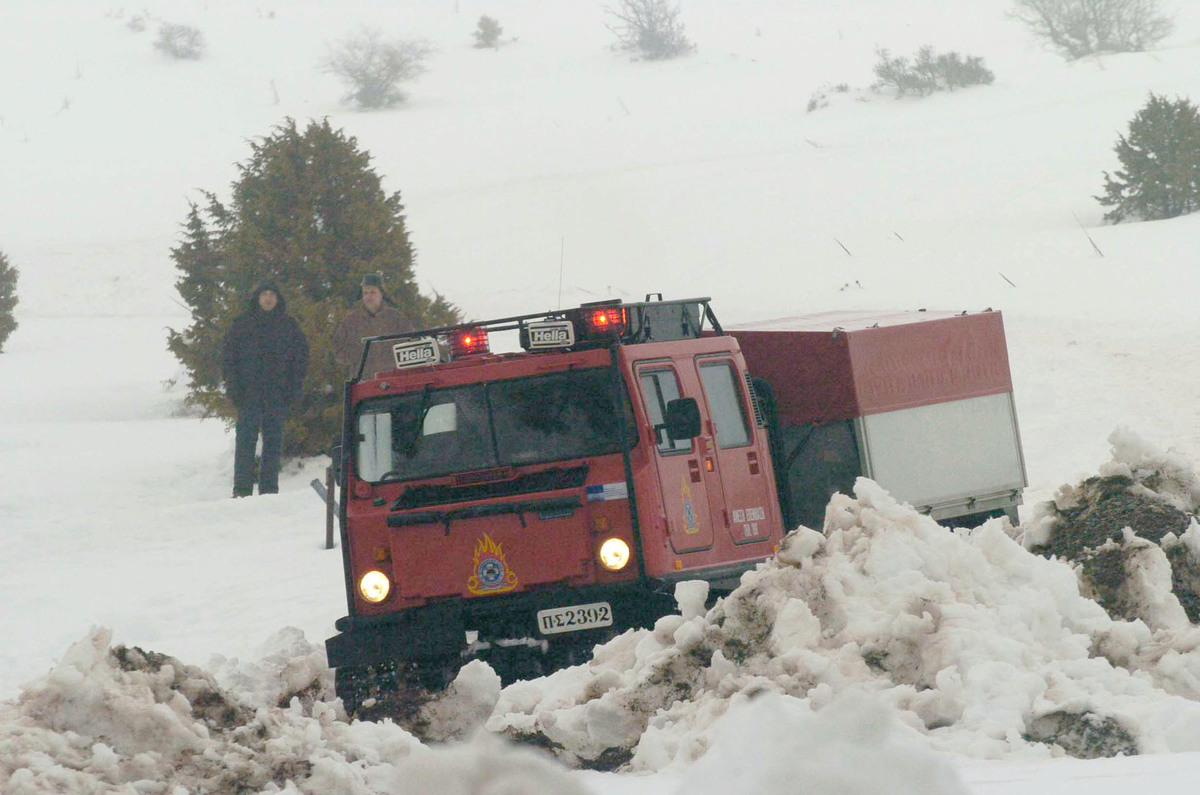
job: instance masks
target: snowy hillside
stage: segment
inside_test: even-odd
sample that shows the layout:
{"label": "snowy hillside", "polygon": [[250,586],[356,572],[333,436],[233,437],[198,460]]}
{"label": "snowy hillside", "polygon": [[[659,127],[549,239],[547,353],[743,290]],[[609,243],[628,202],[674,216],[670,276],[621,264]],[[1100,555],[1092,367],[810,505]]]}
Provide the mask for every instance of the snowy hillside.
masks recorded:
{"label": "snowy hillside", "polygon": [[[326,464],[303,460],[284,474],[280,496],[231,501],[232,437],[220,423],[183,416],[181,370],[165,349],[165,328],[187,325],[168,253],[189,205],[205,189],[226,197],[248,143],[286,118],[328,118],[369,150],[386,189],[402,191],[422,289],[442,292],[472,317],[505,315],[608,297],[708,295],[726,324],[840,308],[1003,310],[1030,486],[1021,518],[1032,533],[1045,515],[1035,504],[1077,493],[1060,487],[1101,471],[1165,466],[1187,485],[1200,455],[1200,354],[1195,349],[1199,216],[1105,227],[1094,195],[1117,162],[1111,146],[1150,92],[1200,100],[1200,6],[1176,3],[1176,32],[1153,52],[1062,61],[1004,15],[1007,1],[683,0],[683,19],[697,52],[678,60],[647,64],[614,49],[601,4],[576,0],[351,0],[250,4],[219,0],[148,0],[133,7],[60,0],[0,4],[0,249],[20,271],[18,328],[0,355],[0,596],[8,642],[0,649],[0,788],[11,792],[256,790],[387,792],[507,791],[778,792],[801,776],[823,791],[1040,792],[1126,792],[1130,775],[1160,792],[1193,787],[1200,756],[1200,636],[1172,607],[1153,553],[1136,593],[1139,620],[1116,619],[1081,592],[1069,567],[1028,553],[996,522],[975,533],[946,534],[867,484],[835,506],[826,540],[805,530],[733,600],[704,617],[685,588],[682,616],[608,644],[592,666],[500,690],[486,666],[472,666],[432,719],[435,733],[460,738],[477,726],[558,750],[558,763],[484,738],[463,745],[423,743],[395,725],[346,724],[331,698],[321,645],[346,607],[339,552],[323,550],[322,507],[307,484]],[[338,104],[344,89],[317,66],[326,44],[366,25],[437,48],[403,108],[363,114]],[[908,55],[922,45],[983,57],[996,83],[916,100],[868,92],[877,47]],[[1125,749],[1171,756],[1055,762],[1053,737],[1091,737],[1089,726]],[[171,61],[152,46],[159,21],[195,24],[209,43],[201,61]],[[624,773],[567,772],[562,761],[590,760],[615,747]],[[485,12],[505,26],[498,50],[473,49],[472,30]],[[853,90],[808,113],[811,96],[841,82]],[[148,11],[148,30],[131,30],[131,17]],[[121,643],[153,654],[109,655]]]}

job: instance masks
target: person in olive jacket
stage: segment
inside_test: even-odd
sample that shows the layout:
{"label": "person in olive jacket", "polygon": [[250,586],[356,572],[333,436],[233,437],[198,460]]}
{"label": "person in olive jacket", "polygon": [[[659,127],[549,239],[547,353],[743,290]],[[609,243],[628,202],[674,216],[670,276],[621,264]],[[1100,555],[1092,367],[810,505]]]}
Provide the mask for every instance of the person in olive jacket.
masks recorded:
{"label": "person in olive jacket", "polygon": [[[370,337],[416,330],[416,325],[395,307],[391,299],[383,289],[382,276],[377,273],[367,273],[360,283],[361,300],[357,306],[342,319],[335,331],[332,340],[335,361],[344,369],[348,380],[355,378],[362,363],[364,339]],[[371,347],[363,370],[364,376],[368,378],[378,372],[393,369],[395,365],[390,345],[379,344]]]}
{"label": "person in olive jacket", "polygon": [[249,496],[253,491],[255,450],[260,432],[263,442],[259,481],[259,494],[277,493],[279,464],[284,422],[289,407],[301,393],[309,359],[309,346],[296,320],[287,313],[285,299],[274,282],[267,280],[257,285],[252,294],[247,311],[236,318],[223,343],[223,376],[227,393],[237,410],[233,497]]}

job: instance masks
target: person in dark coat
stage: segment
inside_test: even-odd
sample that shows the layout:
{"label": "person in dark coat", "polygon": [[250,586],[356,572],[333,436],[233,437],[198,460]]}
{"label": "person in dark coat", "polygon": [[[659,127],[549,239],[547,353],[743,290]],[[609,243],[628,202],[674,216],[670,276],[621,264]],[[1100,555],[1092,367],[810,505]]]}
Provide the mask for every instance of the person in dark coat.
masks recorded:
{"label": "person in dark coat", "polygon": [[252,294],[247,311],[235,319],[223,343],[223,376],[227,393],[237,410],[233,493],[235,497],[249,496],[253,491],[255,450],[260,432],[263,440],[259,477],[259,494],[278,493],[278,473],[284,421],[290,406],[301,392],[309,361],[309,346],[296,320],[287,313],[285,299],[274,282],[267,280],[257,285]]}

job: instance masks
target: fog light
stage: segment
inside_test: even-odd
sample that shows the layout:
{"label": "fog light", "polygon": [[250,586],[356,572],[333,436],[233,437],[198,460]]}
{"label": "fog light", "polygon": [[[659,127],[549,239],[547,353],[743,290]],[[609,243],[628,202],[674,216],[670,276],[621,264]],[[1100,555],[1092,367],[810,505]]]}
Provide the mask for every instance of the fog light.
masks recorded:
{"label": "fog light", "polygon": [[365,600],[372,603],[378,603],[386,599],[390,590],[390,581],[384,573],[373,569],[362,577],[359,584],[360,593]]}
{"label": "fog light", "polygon": [[601,545],[598,557],[602,565],[610,571],[619,571],[627,565],[630,559],[630,548],[626,542],[618,538],[609,538]]}

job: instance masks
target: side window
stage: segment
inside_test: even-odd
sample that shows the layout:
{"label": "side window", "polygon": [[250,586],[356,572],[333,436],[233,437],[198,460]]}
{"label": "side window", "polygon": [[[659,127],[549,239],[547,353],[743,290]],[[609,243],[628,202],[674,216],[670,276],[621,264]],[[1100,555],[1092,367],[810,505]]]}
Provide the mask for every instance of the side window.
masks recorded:
{"label": "side window", "polygon": [[[681,396],[676,373],[669,369],[641,371],[639,381],[645,407],[653,425],[657,426],[663,423],[668,402]],[[692,439],[671,440],[665,429],[660,429],[657,433],[657,445],[660,452],[664,454],[679,452],[690,452],[692,448]]]}
{"label": "side window", "polygon": [[716,432],[717,447],[726,448],[745,446],[750,443],[750,434],[746,419],[746,414],[736,373],[729,361],[702,363],[699,368],[706,399],[711,413]]}
{"label": "side window", "polygon": [[391,414],[386,411],[373,411],[361,414],[358,418],[358,426],[359,442],[357,452],[357,476],[368,481],[375,481],[392,469],[391,434]]}

